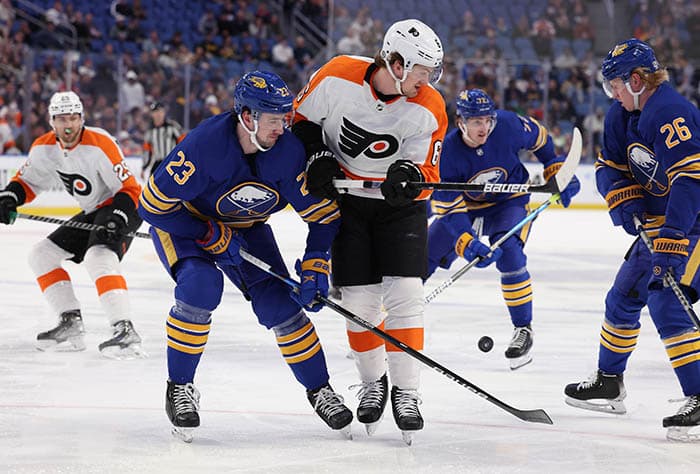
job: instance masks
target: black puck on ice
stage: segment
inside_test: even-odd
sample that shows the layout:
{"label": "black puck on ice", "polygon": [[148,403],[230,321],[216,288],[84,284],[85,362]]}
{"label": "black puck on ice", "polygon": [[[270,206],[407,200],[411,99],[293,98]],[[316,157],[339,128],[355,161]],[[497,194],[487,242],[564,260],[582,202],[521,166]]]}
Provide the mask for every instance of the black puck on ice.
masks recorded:
{"label": "black puck on ice", "polygon": [[488,336],[484,336],[479,339],[478,344],[479,349],[483,352],[488,352],[493,348],[494,344],[494,342],[492,338]]}

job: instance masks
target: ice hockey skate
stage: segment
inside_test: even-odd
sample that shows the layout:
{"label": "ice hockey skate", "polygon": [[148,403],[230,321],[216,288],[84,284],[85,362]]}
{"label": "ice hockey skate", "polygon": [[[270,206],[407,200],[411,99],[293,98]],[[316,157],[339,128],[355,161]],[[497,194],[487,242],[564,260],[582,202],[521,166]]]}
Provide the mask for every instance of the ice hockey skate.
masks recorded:
{"label": "ice hockey skate", "polygon": [[85,350],[84,335],[85,333],[80,310],[65,311],[60,315],[58,325],[52,329],[38,334],[36,348],[42,351],[54,350],[59,351],[63,350],[68,351],[80,351]]}
{"label": "ice hockey skate", "polygon": [[101,343],[98,347],[102,355],[109,358],[123,360],[127,359],[144,358],[148,356],[141,346],[141,339],[130,320],[120,320],[113,325],[113,337]]}
{"label": "ice hockey skate", "polygon": [[319,388],[312,390],[307,390],[307,397],[318,416],[332,429],[340,432],[349,439],[352,439],[350,427],[353,417],[352,413],[344,404],[343,397],[336,393],[328,383]]}
{"label": "ice hockey skate", "polygon": [[687,398],[686,403],[680,408],[676,414],[663,419],[663,427],[668,428],[667,435],[667,439],[674,441],[687,442],[700,442],[700,395],[694,395]]}
{"label": "ice hockey skate", "polygon": [[424,422],[422,417],[419,411],[418,406],[422,401],[416,390],[408,389],[400,389],[394,385],[391,391],[392,410],[395,421],[398,427],[402,432],[402,436],[405,443],[410,446],[412,443],[415,432],[423,428]]}
{"label": "ice hockey skate", "polygon": [[368,435],[370,436],[374,434],[383,416],[388,396],[388,387],[387,376],[385,373],[382,377],[375,381],[352,385],[349,389],[359,388],[357,396],[360,401],[357,410],[357,420],[364,424]]}
{"label": "ice hockey skate", "polygon": [[515,370],[533,361],[530,353],[533,343],[533,332],[530,325],[522,327],[515,327],[512,338],[505,352],[505,357],[509,360],[511,370]]}
{"label": "ice hockey skate", "polygon": [[588,380],[578,383],[568,384],[565,388],[565,401],[568,405],[584,409],[620,415],[626,413],[626,408],[623,402],[626,396],[626,392],[623,381],[623,375],[607,374],[598,369]]}
{"label": "ice hockey skate", "polygon": [[200,393],[192,383],[182,384],[176,384],[168,379],[166,393],[166,412],[173,426],[171,433],[177,438],[187,443],[191,443],[193,439],[193,432],[200,424],[200,420],[198,412],[199,407]]}

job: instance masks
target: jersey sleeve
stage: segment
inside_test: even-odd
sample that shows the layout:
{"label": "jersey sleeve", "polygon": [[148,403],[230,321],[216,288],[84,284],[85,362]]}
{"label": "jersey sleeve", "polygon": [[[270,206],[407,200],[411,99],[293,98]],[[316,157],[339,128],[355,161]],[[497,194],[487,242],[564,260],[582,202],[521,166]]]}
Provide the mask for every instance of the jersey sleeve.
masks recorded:
{"label": "jersey sleeve", "polygon": [[195,239],[200,239],[207,231],[206,223],[192,215],[185,207],[184,203],[198,196],[205,191],[210,180],[205,161],[209,151],[209,147],[190,135],[172,150],[158,169],[149,179],[142,192],[139,201],[139,213],[143,219],[152,225],[174,235]]}
{"label": "jersey sleeve", "polygon": [[700,209],[700,128],[697,118],[697,110],[692,111],[689,104],[672,103],[658,109],[655,115],[658,133],[655,134],[654,148],[657,158],[661,159],[664,166],[671,186],[667,206],[665,225],[688,233],[696,222]]}
{"label": "jersey sleeve", "polygon": [[53,185],[57,183],[56,176],[52,166],[44,150],[45,147],[56,146],[56,141],[55,134],[50,133],[37,138],[31,146],[27,159],[20,168],[11,181],[18,183],[23,188],[25,195],[25,199],[24,203],[28,203],[35,199],[37,195],[52,188]]}
{"label": "jersey sleeve", "polygon": [[86,130],[83,135],[81,146],[94,146],[100,150],[102,158],[95,163],[98,168],[99,175],[111,192],[113,196],[118,193],[126,194],[136,208],[141,191],[141,187],[127,165],[124,156],[115,139],[105,132],[99,132],[91,130]]}

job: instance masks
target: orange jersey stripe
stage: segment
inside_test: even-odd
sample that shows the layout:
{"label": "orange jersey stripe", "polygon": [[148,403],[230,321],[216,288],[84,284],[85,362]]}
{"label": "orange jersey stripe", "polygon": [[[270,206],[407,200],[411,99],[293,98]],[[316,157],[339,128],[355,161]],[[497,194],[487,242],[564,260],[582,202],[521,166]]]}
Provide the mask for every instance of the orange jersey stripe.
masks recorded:
{"label": "orange jersey stripe", "polygon": [[[387,330],[387,333],[415,350],[423,350],[424,340],[424,328],[404,328],[402,329],[393,329]],[[386,342],[386,348],[387,352],[401,352],[402,350],[389,342]]]}
{"label": "orange jersey stripe", "polygon": [[[383,339],[368,331],[357,332],[347,331],[348,339],[350,347],[353,351],[360,352],[366,352],[381,347],[384,343]],[[377,327],[382,330],[384,329],[384,323]]]}
{"label": "orange jersey stripe", "polygon": [[99,296],[109,291],[121,289],[122,290],[126,290],[127,288],[126,282],[123,276],[119,275],[106,275],[96,279],[95,284]]}
{"label": "orange jersey stripe", "polygon": [[59,267],[52,270],[45,274],[38,277],[37,280],[41,290],[43,292],[49,287],[56,283],[65,281],[70,283],[70,276],[64,269]]}

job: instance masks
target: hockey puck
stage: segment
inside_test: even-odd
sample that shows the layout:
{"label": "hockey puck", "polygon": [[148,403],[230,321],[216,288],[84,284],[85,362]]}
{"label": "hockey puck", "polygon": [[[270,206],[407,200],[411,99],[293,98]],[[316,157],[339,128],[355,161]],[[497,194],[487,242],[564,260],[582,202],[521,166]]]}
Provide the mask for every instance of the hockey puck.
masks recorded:
{"label": "hockey puck", "polygon": [[483,352],[488,352],[493,348],[494,344],[494,342],[492,338],[488,336],[484,336],[479,339],[478,344],[479,349]]}

